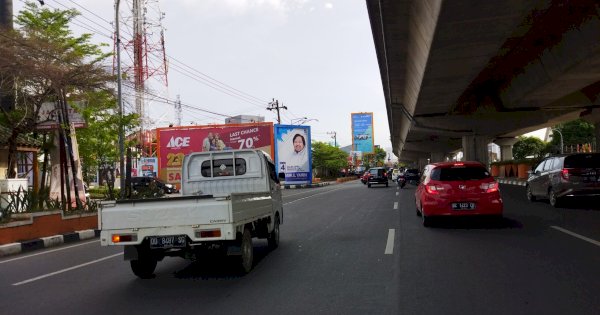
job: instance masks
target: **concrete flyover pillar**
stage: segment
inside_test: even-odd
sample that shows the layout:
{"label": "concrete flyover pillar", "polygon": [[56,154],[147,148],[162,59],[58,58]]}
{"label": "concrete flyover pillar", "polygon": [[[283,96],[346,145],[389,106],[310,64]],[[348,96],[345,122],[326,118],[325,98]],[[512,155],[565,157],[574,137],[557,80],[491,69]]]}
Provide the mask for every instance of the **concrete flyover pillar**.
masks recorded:
{"label": "concrete flyover pillar", "polygon": [[488,153],[488,145],[492,139],[490,137],[478,136],[462,136],[462,143],[464,158],[463,160],[468,161],[478,161],[482,163],[487,166],[489,158]]}
{"label": "concrete flyover pillar", "polygon": [[428,163],[429,165],[429,159],[425,158],[419,158],[418,163],[418,168],[420,172]]}
{"label": "concrete flyover pillar", "polygon": [[513,159],[513,154],[512,149],[513,145],[519,140],[516,138],[513,137],[509,138],[499,138],[493,141],[496,144],[500,146],[501,152],[501,160],[504,161]]}
{"label": "concrete flyover pillar", "polygon": [[446,154],[443,152],[432,152],[430,157],[430,161],[431,163],[438,162],[445,162],[446,160]]}

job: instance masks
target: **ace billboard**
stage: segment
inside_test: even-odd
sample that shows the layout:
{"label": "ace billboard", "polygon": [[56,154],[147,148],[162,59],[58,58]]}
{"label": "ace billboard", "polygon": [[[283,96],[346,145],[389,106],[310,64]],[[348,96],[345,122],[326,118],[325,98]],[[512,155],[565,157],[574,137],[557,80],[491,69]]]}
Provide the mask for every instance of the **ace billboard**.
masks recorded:
{"label": "ace billboard", "polygon": [[239,149],[259,149],[273,156],[273,123],[265,123],[214,125],[159,128],[157,130],[158,163],[159,177],[169,183],[177,185],[180,189],[182,163],[185,155],[194,152],[221,151]]}
{"label": "ace billboard", "polygon": [[286,125],[274,125],[275,135],[275,161],[277,168],[277,173],[285,173],[285,182],[288,184],[310,184],[312,181],[312,161],[310,131],[310,126]]}

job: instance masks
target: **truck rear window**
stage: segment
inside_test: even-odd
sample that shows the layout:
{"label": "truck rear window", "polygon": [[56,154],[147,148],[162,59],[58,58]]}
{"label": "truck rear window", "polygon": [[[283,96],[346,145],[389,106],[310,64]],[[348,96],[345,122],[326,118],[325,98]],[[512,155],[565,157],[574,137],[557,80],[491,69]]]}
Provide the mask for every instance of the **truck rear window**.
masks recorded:
{"label": "truck rear window", "polygon": [[245,159],[241,158],[235,158],[235,168],[234,166],[233,159],[218,159],[212,160],[212,176],[211,175],[211,160],[205,161],[201,164],[201,174],[203,177],[215,177],[240,175],[244,175],[246,172],[246,163]]}

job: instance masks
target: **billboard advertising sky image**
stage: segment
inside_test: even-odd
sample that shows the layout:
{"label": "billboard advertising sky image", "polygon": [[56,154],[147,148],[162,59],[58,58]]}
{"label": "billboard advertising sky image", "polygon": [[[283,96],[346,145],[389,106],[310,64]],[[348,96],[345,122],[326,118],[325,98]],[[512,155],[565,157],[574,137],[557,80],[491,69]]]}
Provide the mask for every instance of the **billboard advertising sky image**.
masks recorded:
{"label": "billboard advertising sky image", "polygon": [[169,183],[176,184],[180,189],[182,163],[185,155],[194,152],[217,151],[240,149],[259,149],[273,156],[273,123],[269,122],[267,123],[235,124],[179,127],[161,128],[157,129],[157,137],[159,177]]}
{"label": "billboard advertising sky image", "polygon": [[310,126],[286,125],[274,125],[275,143],[275,161],[278,173],[285,173],[285,184],[310,184],[312,181],[312,162],[310,130]]}
{"label": "billboard advertising sky image", "polygon": [[364,154],[365,153],[374,153],[374,145],[373,122],[373,113],[351,113],[352,139],[353,151],[360,151]]}

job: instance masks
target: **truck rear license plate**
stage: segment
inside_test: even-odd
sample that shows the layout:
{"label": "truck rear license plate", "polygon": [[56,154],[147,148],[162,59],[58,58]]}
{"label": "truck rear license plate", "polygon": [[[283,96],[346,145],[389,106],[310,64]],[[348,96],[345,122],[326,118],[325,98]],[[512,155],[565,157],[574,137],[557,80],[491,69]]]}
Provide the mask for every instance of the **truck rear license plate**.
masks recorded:
{"label": "truck rear license plate", "polygon": [[170,236],[153,236],[149,238],[150,244],[150,248],[177,248],[186,246],[186,235],[174,235]]}
{"label": "truck rear license plate", "polygon": [[475,209],[475,203],[469,202],[462,202],[458,203],[452,203],[452,209],[455,210],[470,210]]}

